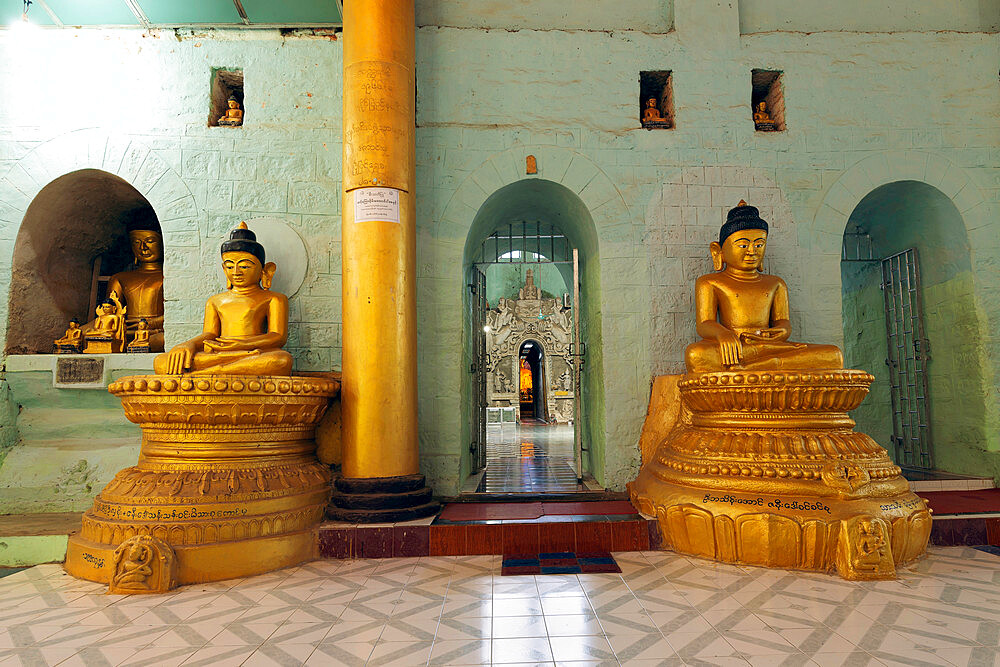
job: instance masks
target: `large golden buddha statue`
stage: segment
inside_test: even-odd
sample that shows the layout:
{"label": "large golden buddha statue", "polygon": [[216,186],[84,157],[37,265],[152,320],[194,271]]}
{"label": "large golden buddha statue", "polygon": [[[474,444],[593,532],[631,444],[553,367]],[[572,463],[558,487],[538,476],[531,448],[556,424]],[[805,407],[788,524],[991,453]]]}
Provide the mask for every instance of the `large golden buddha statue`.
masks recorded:
{"label": "large golden buddha statue", "polygon": [[698,277],[695,287],[697,332],[705,339],[690,345],[686,352],[686,365],[689,372],[733,370],[843,369],[843,356],[836,346],[788,342],[791,331],[787,285],[780,277],[760,273],[767,242],[768,224],[760,218],[758,209],[742,201],[730,213],[720,232],[719,241],[709,244],[715,272]]}
{"label": "large golden buddha statue", "polygon": [[923,555],[930,533],[930,514],[924,501],[913,494],[884,449],[864,433],[855,432],[848,412],[859,406],[874,378],[867,372],[843,368],[843,357],[836,346],[790,342],[788,288],[780,278],[760,273],[769,229],[756,208],[742,202],[729,212],[718,241],[709,245],[716,271],[696,281],[697,332],[704,338],[686,348],[686,376],[656,378],[643,436],[643,464],[637,479],[628,485],[631,497],[641,511],[658,518],[665,545],[680,552],[733,563],[839,572],[845,579],[893,578],[896,567]]}
{"label": "large golden buddha statue", "polygon": [[340,383],[327,374],[290,375],[292,356],[281,349],[288,335],[288,298],[269,289],[276,265],[266,262],[264,249],[244,223],[221,245],[222,262],[230,289],[207,300],[204,333],[155,358],[156,374],[121,378],[111,384],[108,391],[121,398],[126,417],[144,430],[138,464],[120,471],[98,496],[82,522],[82,530],[70,538],[65,569],[81,578],[108,583],[111,593],[157,593],[178,585],[246,576],[296,564],[317,557],[318,528],[330,495],[330,469],[316,460],[314,430]]}
{"label": "large golden buddha statue", "polygon": [[157,374],[214,373],[261,375],[286,375],[291,371],[293,359],[289,353],[281,349],[288,337],[288,301],[286,295],[269,291],[276,268],[275,264],[265,262],[265,250],[245,223],[241,224],[221,246],[222,264],[227,281],[227,291],[211,297],[206,304],[203,333],[154,359],[154,369]]}
{"label": "large golden buddha statue", "polygon": [[127,315],[125,322],[125,334],[128,341],[132,339],[140,321],[145,319],[149,333],[149,349],[154,352],[162,352],[164,348],[163,247],[161,230],[154,216],[135,214],[125,223],[136,265],[135,269],[119,272],[112,275],[108,284],[108,295],[114,294],[126,305]]}

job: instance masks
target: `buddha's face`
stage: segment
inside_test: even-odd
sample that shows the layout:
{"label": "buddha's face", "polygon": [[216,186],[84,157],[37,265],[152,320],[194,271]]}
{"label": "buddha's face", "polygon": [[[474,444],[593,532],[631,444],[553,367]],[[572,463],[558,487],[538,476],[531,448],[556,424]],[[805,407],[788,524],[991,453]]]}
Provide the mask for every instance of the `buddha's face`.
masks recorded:
{"label": "buddha's face", "polygon": [[723,259],[727,266],[737,269],[748,270],[758,270],[761,266],[765,253],[767,237],[767,232],[759,229],[752,229],[739,231],[732,234],[725,240],[722,246],[722,253]]}
{"label": "buddha's face", "polygon": [[222,254],[223,268],[228,281],[235,287],[246,287],[259,284],[263,273],[263,268],[257,257],[250,253],[237,251]]}
{"label": "buddha's face", "polygon": [[160,262],[163,258],[163,245],[161,235],[157,232],[149,230],[136,230],[129,233],[132,251],[137,262],[141,263]]}
{"label": "buddha's face", "polygon": [[104,303],[99,306],[99,309],[102,315],[109,315],[113,314],[114,310],[114,304]]}
{"label": "buddha's face", "polygon": [[239,104],[236,100],[229,100],[228,102],[228,106],[230,109],[234,109],[238,108]]}

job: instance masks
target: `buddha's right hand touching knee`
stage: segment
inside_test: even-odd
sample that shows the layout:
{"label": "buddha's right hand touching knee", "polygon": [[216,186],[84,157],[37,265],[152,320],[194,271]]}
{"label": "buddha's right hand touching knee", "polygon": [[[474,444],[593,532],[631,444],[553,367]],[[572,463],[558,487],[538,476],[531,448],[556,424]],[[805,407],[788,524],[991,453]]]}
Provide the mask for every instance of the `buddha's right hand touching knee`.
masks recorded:
{"label": "buddha's right hand touching knee", "polygon": [[738,334],[729,330],[718,332],[717,338],[720,352],[720,358],[723,366],[733,366],[740,363],[742,356],[742,346]]}

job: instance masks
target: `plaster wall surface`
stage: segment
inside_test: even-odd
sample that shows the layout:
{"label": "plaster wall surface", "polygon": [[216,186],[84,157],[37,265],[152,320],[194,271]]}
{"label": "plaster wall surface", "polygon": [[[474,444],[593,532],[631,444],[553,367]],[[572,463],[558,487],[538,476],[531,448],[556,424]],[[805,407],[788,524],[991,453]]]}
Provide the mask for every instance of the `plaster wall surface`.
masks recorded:
{"label": "plaster wall surface", "polygon": [[[593,252],[584,261],[596,314],[588,368],[599,369],[604,398],[593,410],[589,442],[592,472],[601,484],[619,490],[638,472],[638,440],[653,374],[679,371],[685,345],[693,340],[693,278],[709,269],[707,249],[726,210],[742,198],[762,208],[773,224],[768,270],[785,277],[791,289],[796,339],[842,343],[840,241],[851,211],[869,191],[894,180],[919,180],[935,186],[955,204],[969,235],[972,289],[984,370],[985,433],[975,445],[982,462],[994,461],[1000,444],[997,398],[1000,340],[1000,232],[996,210],[1000,192],[1000,93],[996,78],[998,36],[980,32],[850,32],[742,34],[737,1],[676,0],[666,22],[631,18],[620,3],[592,3],[584,11],[589,29],[551,3],[530,3],[545,21],[530,24],[528,9],[484,12],[485,0],[420,2],[417,38],[417,224],[420,447],[423,471],[438,494],[455,494],[468,469],[462,458],[468,447],[464,249],[477,211],[494,191],[529,177],[551,181],[576,194],[593,221]],[[284,39],[273,33],[206,33],[188,37],[127,31],[52,31],[27,44],[0,32],[0,287],[8,289],[11,246],[28,201],[48,180],[80,166],[97,166],[122,175],[150,201],[164,225],[168,345],[196,332],[204,299],[219,289],[215,267],[222,234],[242,217],[279,216],[302,236],[310,257],[305,282],[292,301],[292,351],[299,369],[339,368],[340,278],[339,219],[341,51],[339,41]],[[206,127],[212,66],[244,67],[247,99],[246,126],[239,130]],[[787,132],[755,133],[750,110],[750,71],[754,68],[782,70]],[[672,69],[676,129],[647,131],[639,128],[638,72]],[[538,158],[538,176],[523,173],[528,154]],[[629,11],[652,11],[654,4],[630,3]],[[481,17],[457,25],[453,15]]]}
{"label": "plaster wall surface", "polygon": [[[6,335],[13,246],[27,206],[47,183],[77,169],[97,169],[122,177],[151,203],[164,231],[166,338],[168,347],[201,331],[205,299],[226,287],[219,266],[219,245],[230,229],[245,219],[259,231],[298,235],[285,245],[305,244],[307,259],[296,267],[278,267],[277,285],[293,272],[303,281],[290,302],[289,348],[297,370],[327,370],[340,365],[340,278],[341,44],[338,40],[284,37],[275,31],[219,31],[199,34],[124,30],[42,30],[29,34],[0,29],[0,237],[0,340]],[[8,370],[5,377],[13,391],[0,430],[9,451],[0,474],[0,512],[85,510],[93,496],[120,469],[136,462],[139,428],[124,421],[119,401],[103,391],[54,390],[50,374]],[[242,68],[245,76],[245,125],[241,128],[209,127],[211,69],[219,67]],[[33,299],[46,299],[44,289],[36,289]]]}
{"label": "plaster wall surface", "polygon": [[996,32],[1000,26],[1000,3],[996,0],[950,0],[944,3],[933,0],[918,0],[901,4],[892,0],[842,0],[832,3],[821,0],[739,0],[740,29],[742,33],[751,33],[773,31],[797,31],[806,32],[829,31],[886,32],[911,31],[937,31]]}

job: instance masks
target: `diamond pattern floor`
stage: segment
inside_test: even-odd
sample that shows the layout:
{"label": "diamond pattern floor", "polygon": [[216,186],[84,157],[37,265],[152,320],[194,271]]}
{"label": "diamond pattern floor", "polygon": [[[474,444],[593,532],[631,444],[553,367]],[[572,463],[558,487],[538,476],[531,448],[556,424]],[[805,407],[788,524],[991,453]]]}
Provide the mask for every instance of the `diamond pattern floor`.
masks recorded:
{"label": "diamond pattern floor", "polygon": [[1000,665],[1000,557],[970,548],[933,548],[928,558],[902,572],[898,581],[856,583],[822,575],[722,565],[665,552],[624,552],[614,554],[623,573],[500,577],[501,557],[479,556],[316,562],[249,579],[186,587],[163,596],[109,596],[102,586],[72,579],[57,564],[34,567],[0,578],[0,665],[476,665],[481,664],[560,665],[760,665],[914,665],[919,666]]}

